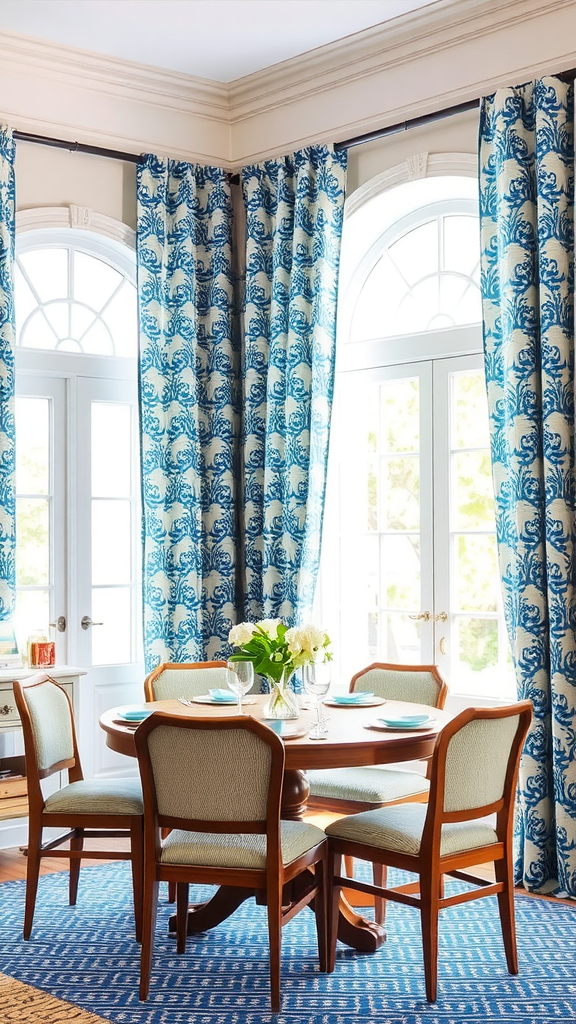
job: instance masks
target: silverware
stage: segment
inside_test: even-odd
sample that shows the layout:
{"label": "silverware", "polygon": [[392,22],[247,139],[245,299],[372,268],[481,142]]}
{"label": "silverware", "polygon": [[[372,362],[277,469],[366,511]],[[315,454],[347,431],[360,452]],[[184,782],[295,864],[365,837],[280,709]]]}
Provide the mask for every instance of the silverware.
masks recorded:
{"label": "silverware", "polygon": [[189,700],[182,697],[178,697],[178,702],[185,706],[189,707],[193,707],[193,702]]}

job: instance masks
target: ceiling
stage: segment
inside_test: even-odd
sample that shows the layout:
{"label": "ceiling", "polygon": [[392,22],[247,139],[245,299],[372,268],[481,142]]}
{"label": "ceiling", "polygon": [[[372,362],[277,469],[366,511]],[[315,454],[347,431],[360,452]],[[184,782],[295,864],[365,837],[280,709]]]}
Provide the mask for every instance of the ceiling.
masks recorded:
{"label": "ceiling", "polygon": [[437,0],[0,0],[0,29],[109,56],[138,62],[224,83],[230,82],[329,43],[441,1]]}

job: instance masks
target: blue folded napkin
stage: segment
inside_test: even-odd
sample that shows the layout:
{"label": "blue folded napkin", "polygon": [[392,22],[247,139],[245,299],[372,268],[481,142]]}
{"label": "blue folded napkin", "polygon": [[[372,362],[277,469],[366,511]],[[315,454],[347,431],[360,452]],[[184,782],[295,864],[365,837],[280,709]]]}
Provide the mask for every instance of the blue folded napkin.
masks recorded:
{"label": "blue folded napkin", "polygon": [[332,699],[335,703],[346,704],[356,704],[365,702],[366,700],[370,700],[374,697],[374,693],[372,692],[359,691],[343,695],[334,695]]}
{"label": "blue folded napkin", "polygon": [[130,710],[117,711],[118,717],[126,721],[133,722],[140,722],[144,720],[152,714],[152,709],[138,709]]}
{"label": "blue folded napkin", "polygon": [[396,726],[411,726],[413,727],[427,723],[430,719],[430,716],[426,714],[422,714],[418,715],[399,715],[395,717],[382,716],[378,719],[385,724],[393,727]]}
{"label": "blue folded napkin", "polygon": [[209,689],[209,694],[213,701],[230,702],[236,702],[237,698],[235,694],[230,689],[217,688]]}

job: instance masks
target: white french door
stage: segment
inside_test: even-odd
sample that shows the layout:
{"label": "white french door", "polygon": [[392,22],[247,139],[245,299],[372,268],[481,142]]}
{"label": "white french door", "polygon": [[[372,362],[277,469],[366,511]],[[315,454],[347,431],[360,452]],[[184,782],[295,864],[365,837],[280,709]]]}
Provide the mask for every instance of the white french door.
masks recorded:
{"label": "white french door", "polygon": [[18,376],[17,415],[18,457],[18,581],[17,614],[21,629],[51,628],[57,644],[57,661],[88,670],[81,680],[77,715],[84,774],[97,776],[133,774],[135,766],[106,748],[97,722],[102,711],[121,703],[142,700],[144,674],[141,649],[140,536],[137,387],[134,381],[72,375],[37,376],[26,372]]}
{"label": "white french door", "polygon": [[374,661],[438,664],[454,693],[492,697],[513,693],[506,637],[500,602],[484,378],[481,355],[438,359],[339,373],[331,443],[334,457],[330,468],[321,574],[322,619],[336,641],[339,676],[345,684],[359,667]]}

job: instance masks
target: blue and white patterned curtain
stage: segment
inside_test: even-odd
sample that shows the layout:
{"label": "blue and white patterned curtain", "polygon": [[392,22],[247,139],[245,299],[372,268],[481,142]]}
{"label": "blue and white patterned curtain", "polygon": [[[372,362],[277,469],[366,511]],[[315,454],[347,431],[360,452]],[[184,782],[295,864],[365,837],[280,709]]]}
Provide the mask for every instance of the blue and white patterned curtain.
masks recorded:
{"label": "blue and white patterned curtain", "polygon": [[576,895],[576,572],[574,432],[574,117],[573,88],[551,77],[516,88],[503,90],[482,101],[480,135],[480,186],[485,356],[500,563],[505,597],[505,610],[520,697],[534,701],[534,720],[521,761],[517,877],[528,890]]}
{"label": "blue and white patterned curtain", "polygon": [[16,533],[15,526],[15,436],[14,403],[14,316],[13,273],[15,238],[15,182],[14,171],[15,145],[11,129],[0,126],[0,621],[10,616],[13,609],[16,579],[15,558]]}
{"label": "blue and white patterned curtain", "polygon": [[144,621],[146,668],[163,661],[184,662],[211,659],[226,653],[228,630],[236,622],[237,532],[235,519],[237,467],[235,460],[239,425],[239,347],[235,337],[233,276],[231,266],[232,208],[230,189],[225,173],[220,168],[196,166],[147,156],[137,169],[138,221],[137,249],[141,344],[140,388],[144,541]]}
{"label": "blue and white patterned curtain", "polygon": [[332,147],[317,146],[305,149],[292,156],[243,168],[242,180],[247,216],[243,457],[244,467],[245,618],[280,617],[291,626],[310,617],[319,561],[334,373],[337,287],[345,192],[346,152],[335,153]]}

